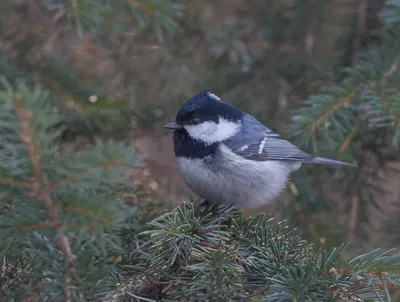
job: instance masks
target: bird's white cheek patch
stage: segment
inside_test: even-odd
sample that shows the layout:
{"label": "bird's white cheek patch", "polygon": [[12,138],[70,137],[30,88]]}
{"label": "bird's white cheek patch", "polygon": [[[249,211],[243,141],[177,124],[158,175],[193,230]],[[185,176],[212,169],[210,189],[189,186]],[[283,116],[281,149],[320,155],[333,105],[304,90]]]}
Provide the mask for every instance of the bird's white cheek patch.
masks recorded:
{"label": "bird's white cheek patch", "polygon": [[190,125],[184,126],[190,136],[195,139],[203,141],[207,144],[211,144],[223,141],[231,137],[240,131],[241,123],[235,123],[220,117],[219,119],[219,123],[209,121],[196,125]]}
{"label": "bird's white cheek patch", "polygon": [[211,135],[217,130],[217,123],[209,121],[196,125],[188,125],[184,126],[188,133],[192,138],[206,142]]}

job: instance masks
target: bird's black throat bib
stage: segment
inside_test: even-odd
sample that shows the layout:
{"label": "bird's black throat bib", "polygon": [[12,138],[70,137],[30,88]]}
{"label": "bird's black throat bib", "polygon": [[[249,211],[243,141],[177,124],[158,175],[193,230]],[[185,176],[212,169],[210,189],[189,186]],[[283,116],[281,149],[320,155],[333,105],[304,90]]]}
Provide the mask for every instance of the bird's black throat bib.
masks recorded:
{"label": "bird's black throat bib", "polygon": [[215,144],[208,145],[198,140],[191,138],[185,129],[179,129],[174,131],[174,146],[175,156],[177,157],[198,158],[202,159],[206,157],[214,155],[216,152],[218,147],[218,143],[213,143]]}

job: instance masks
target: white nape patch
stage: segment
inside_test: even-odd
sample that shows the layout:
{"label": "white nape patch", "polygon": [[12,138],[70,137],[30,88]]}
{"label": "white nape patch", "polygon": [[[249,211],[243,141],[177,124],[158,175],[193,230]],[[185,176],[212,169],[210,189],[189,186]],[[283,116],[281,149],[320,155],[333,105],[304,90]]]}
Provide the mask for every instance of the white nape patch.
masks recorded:
{"label": "white nape patch", "polygon": [[223,118],[219,116],[219,123],[211,121],[207,121],[197,125],[185,125],[184,127],[187,131],[190,137],[194,139],[199,140],[209,145],[217,142],[221,142],[233,136],[238,133],[241,127],[241,122],[233,122]]}
{"label": "white nape patch", "polygon": [[220,98],[214,94],[210,92],[208,92],[207,95],[214,99],[218,101],[221,101],[221,98]]}
{"label": "white nape patch", "polygon": [[239,147],[239,151],[243,152],[244,151],[248,149],[249,145],[243,145],[240,149]]}
{"label": "white nape patch", "polygon": [[264,137],[264,138],[261,142],[259,146],[259,152],[257,153],[261,154],[264,148],[265,144],[267,140],[267,137]]}

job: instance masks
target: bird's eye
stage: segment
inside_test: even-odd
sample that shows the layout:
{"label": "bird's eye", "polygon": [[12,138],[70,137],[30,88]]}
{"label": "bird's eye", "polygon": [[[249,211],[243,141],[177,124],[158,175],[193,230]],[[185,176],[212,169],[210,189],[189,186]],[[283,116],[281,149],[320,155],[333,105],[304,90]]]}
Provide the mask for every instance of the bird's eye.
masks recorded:
{"label": "bird's eye", "polygon": [[200,119],[199,118],[195,118],[193,119],[192,120],[192,124],[196,125],[200,123]]}

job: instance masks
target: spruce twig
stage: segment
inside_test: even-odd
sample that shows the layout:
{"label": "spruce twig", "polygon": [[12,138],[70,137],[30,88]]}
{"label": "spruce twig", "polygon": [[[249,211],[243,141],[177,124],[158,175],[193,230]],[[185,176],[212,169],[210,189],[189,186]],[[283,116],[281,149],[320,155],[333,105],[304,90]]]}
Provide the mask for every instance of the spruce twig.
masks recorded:
{"label": "spruce twig", "polygon": [[28,183],[29,182],[20,181],[13,179],[5,177],[0,177],[0,183],[6,184],[12,186],[29,189],[33,190],[32,189],[32,184]]}
{"label": "spruce twig", "polygon": [[50,226],[52,226],[56,232],[58,240],[58,245],[63,255],[64,262],[65,302],[72,302],[71,290],[72,288],[72,277],[74,269],[74,263],[75,257],[72,252],[69,240],[63,231],[62,223],[52,197],[52,192],[45,175],[41,167],[40,157],[33,134],[30,127],[30,121],[32,117],[32,113],[26,110],[23,103],[21,93],[16,93],[15,97],[16,111],[19,117],[20,123],[20,138],[27,146],[28,152],[31,159],[34,173],[32,181],[32,189],[31,194],[36,198],[42,200],[48,212],[51,222]]}
{"label": "spruce twig", "polygon": [[242,212],[235,213],[234,217],[224,217],[219,220],[212,220],[207,211],[194,215],[194,204],[185,204],[162,216],[150,223],[150,229],[141,234],[149,236],[145,254],[135,261],[145,261],[143,268],[138,267],[133,279],[141,281],[132,286],[132,281],[119,285],[114,294],[132,296],[153,300],[192,301],[246,301],[252,297],[267,301],[277,302],[286,301],[336,301],[339,297],[346,301],[363,301],[367,299],[390,301],[390,293],[400,287],[399,276],[396,272],[400,267],[400,254],[395,254],[393,250],[378,249],[350,258],[345,256],[349,248],[349,244],[330,249],[317,249],[294,234],[284,222],[276,222],[271,218],[261,214],[254,217],[244,217]]}

